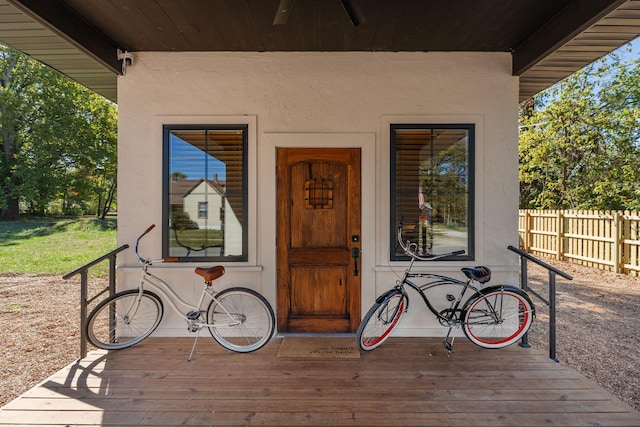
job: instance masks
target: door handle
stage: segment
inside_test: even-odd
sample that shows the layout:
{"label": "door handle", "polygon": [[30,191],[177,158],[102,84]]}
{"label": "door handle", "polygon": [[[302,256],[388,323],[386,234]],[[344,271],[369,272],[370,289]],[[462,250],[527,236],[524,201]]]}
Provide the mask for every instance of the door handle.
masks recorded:
{"label": "door handle", "polygon": [[354,247],[351,249],[351,253],[353,260],[354,258],[354,276],[358,276],[359,275],[358,268],[358,259],[360,254],[360,250],[358,247]]}

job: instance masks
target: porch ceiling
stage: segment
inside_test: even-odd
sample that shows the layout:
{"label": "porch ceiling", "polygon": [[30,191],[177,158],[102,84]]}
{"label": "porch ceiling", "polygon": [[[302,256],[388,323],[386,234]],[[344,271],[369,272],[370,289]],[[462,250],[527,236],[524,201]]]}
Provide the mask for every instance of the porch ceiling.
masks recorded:
{"label": "porch ceiling", "polygon": [[511,52],[513,56],[513,75],[521,76],[520,99],[525,100],[587,64],[640,35],[640,1],[616,0],[429,0],[146,0],[0,0],[0,41],[28,54],[110,99],[116,101],[116,79],[121,67],[116,51],[230,51],[486,51]]}

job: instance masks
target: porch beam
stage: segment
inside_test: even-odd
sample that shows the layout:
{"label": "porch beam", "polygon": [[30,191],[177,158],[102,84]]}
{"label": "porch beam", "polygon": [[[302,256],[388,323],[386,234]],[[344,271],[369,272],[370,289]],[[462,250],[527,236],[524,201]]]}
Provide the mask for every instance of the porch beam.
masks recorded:
{"label": "porch beam", "polygon": [[512,74],[517,77],[527,71],[562,46],[624,4],[628,0],[575,0],[569,4],[522,43],[514,49],[512,56]]}
{"label": "porch beam", "polygon": [[22,12],[31,17],[36,21],[95,60],[114,74],[121,74],[121,65],[117,57],[117,50],[119,46],[112,40],[87,23],[66,6],[63,0],[6,0]]}

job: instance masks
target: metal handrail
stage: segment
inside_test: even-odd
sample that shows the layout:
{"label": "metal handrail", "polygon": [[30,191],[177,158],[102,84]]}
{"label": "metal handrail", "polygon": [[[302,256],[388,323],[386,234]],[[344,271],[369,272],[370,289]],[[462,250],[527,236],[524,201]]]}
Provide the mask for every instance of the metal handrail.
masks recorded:
{"label": "metal handrail", "polygon": [[[129,248],[129,245],[125,244],[110,252],[63,276],[62,278],[66,280],[78,274],[81,276],[80,315],[80,357],[85,358],[87,354],[87,339],[86,334],[87,308],[90,303],[108,291],[110,297],[115,293],[115,282],[116,258],[117,254]],[[88,297],[88,270],[97,264],[108,259],[109,261],[109,283],[107,287],[103,289],[91,298]]]}
{"label": "metal handrail", "polygon": [[[522,289],[537,297],[549,307],[549,357],[558,363],[556,353],[557,348],[556,321],[556,274],[569,280],[573,280],[572,276],[517,248],[513,246],[508,246],[508,249],[514,252],[520,256],[520,264],[521,270],[520,275],[521,285]],[[528,269],[527,262],[528,260],[533,262],[548,270],[549,274],[549,300],[546,299],[528,286]],[[528,333],[523,337],[521,345],[527,347],[529,346],[528,341]]]}

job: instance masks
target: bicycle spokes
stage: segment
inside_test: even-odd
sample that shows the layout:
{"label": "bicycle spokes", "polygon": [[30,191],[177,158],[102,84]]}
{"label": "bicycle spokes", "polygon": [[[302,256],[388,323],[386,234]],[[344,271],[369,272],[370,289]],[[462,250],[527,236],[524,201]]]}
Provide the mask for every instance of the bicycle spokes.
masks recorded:
{"label": "bicycle spokes", "polygon": [[365,316],[359,328],[357,335],[360,348],[366,351],[372,350],[384,342],[389,336],[398,324],[402,315],[406,309],[407,305],[407,296],[401,293],[394,293],[386,298],[383,302],[375,304]]}
{"label": "bicycle spokes", "polygon": [[399,310],[402,308],[402,304],[399,304],[394,307],[391,307],[390,304],[386,304],[378,311],[377,316],[378,320],[382,326],[386,326],[393,322],[397,315]]}
{"label": "bicycle spokes", "polygon": [[506,291],[496,290],[487,293],[476,300],[466,311],[464,322],[464,332],[471,341],[483,347],[498,348],[510,345],[522,337],[527,331],[531,323],[533,315],[533,310],[529,302],[521,295],[513,291]]}
{"label": "bicycle spokes", "polygon": [[247,352],[255,350],[263,346],[271,337],[275,328],[275,317],[266,299],[254,291],[242,288],[223,290],[210,304],[208,311],[208,318],[209,330],[216,341],[229,350],[241,352]]}
{"label": "bicycle spokes", "polygon": [[246,316],[240,313],[232,313],[225,311],[216,310],[212,312],[213,318],[216,319],[214,324],[216,328],[231,327],[236,327],[241,325],[246,320]]}

